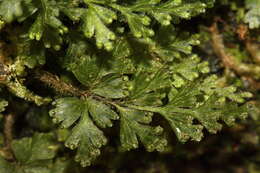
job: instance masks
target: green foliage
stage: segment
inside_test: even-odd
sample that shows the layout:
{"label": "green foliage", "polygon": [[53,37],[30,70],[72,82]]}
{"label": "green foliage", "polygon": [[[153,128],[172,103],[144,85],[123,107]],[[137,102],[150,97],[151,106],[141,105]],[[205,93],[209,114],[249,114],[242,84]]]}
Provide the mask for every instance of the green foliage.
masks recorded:
{"label": "green foliage", "polygon": [[[229,5],[231,9],[232,10],[236,12],[236,17],[235,15],[236,20],[240,22],[244,22],[248,24],[250,29],[254,29],[259,28],[260,24],[260,12],[259,10],[260,6],[260,2],[257,0],[247,0],[241,1],[235,0],[227,1],[229,0],[224,0],[219,2],[226,5]],[[242,6],[240,5],[243,4]]]}
{"label": "green foliage", "polygon": [[12,148],[14,155],[16,159],[16,163],[9,163],[5,161],[1,156],[0,159],[0,171],[3,172],[7,173],[11,172],[24,173],[38,172],[47,173],[51,173],[52,171],[51,172],[53,165],[52,160],[55,156],[58,148],[54,141],[54,135],[50,134],[47,134],[35,133],[33,137],[28,138],[28,137],[23,138],[18,140],[14,140],[12,143]]}
{"label": "green foliage", "polygon": [[8,104],[8,102],[4,100],[1,100],[0,103],[0,112],[2,112],[6,109],[5,108]]}
{"label": "green foliage", "polygon": [[[80,161],[82,166],[86,166],[90,164],[93,159],[100,154],[99,148],[106,144],[107,141],[103,134],[104,133],[95,126],[89,116],[95,117],[93,119],[100,123],[101,122],[105,123],[101,126],[111,126],[111,122],[109,118],[104,119],[102,116],[109,115],[112,119],[116,117],[115,113],[110,110],[105,105],[101,104],[96,105],[95,109],[93,109],[93,102],[89,99],[89,103],[80,100],[76,98],[62,98],[53,103],[58,107],[50,112],[50,115],[54,117],[54,122],[62,122],[62,127],[67,128],[71,126],[74,122],[80,119],[76,126],[72,130],[71,134],[65,142],[65,146],[66,146],[72,149],[79,147],[75,159],[78,161]],[[89,112],[88,107],[91,107]]]}
{"label": "green foliage", "polygon": [[[115,40],[116,36],[115,32],[108,28],[111,23],[118,18],[119,12],[122,17],[121,23],[127,22],[130,29],[135,37],[141,37],[148,38],[154,35],[154,31],[148,27],[150,26],[151,19],[150,15],[163,25],[169,25],[172,19],[177,20],[182,17],[186,19],[205,11],[206,4],[200,1],[194,2],[186,2],[169,0],[169,1],[163,3],[159,1],[150,0],[148,1],[138,1],[131,3],[120,3],[112,1],[101,1],[85,0],[84,3],[87,8],[82,8],[80,1],[66,1],[42,0],[38,0],[34,2],[27,0],[11,1],[3,0],[0,5],[1,12],[0,14],[7,23],[11,22],[17,18],[22,21],[29,17],[32,14],[36,15],[35,20],[31,26],[28,34],[30,39],[34,39],[38,40],[43,39],[46,48],[52,47],[57,50],[59,50],[63,39],[59,36],[69,31],[59,18],[62,14],[66,15],[74,22],[82,21],[82,25],[81,30],[87,38],[92,38],[94,35],[96,39],[96,44],[98,48],[106,47],[104,48],[110,51],[113,47],[112,40]],[[214,1],[212,0],[206,3],[211,3]]]}
{"label": "green foliage", "polygon": [[246,0],[246,7],[248,10],[248,11],[245,16],[245,22],[248,23],[249,23],[249,27],[253,29],[254,28],[258,28],[260,25],[260,2],[257,0]]}
{"label": "green foliage", "polygon": [[[208,62],[199,57],[201,52],[194,53],[193,48],[200,44],[199,38],[201,34],[194,32],[188,32],[185,22],[213,7],[214,0],[136,0],[132,1],[120,0],[21,0],[17,1],[0,0],[1,34],[0,43],[0,57],[4,59],[0,66],[1,87],[7,92],[0,97],[11,103],[7,112],[18,114],[24,124],[16,128],[17,132],[8,149],[12,151],[11,158],[6,158],[6,150],[0,150],[0,172],[35,173],[64,173],[69,171],[80,172],[76,165],[74,170],[67,167],[72,163],[71,156],[84,167],[91,165],[111,144],[117,146],[120,151],[127,151],[143,147],[149,152],[166,152],[171,143],[168,132],[173,132],[181,143],[189,141],[201,141],[206,130],[210,133],[214,134],[221,130],[224,125],[235,125],[236,120],[246,118],[249,112],[249,105],[245,102],[252,97],[251,93],[242,91],[237,86],[223,85],[217,75],[212,74]],[[248,11],[245,18],[245,22],[249,23],[251,29],[259,26],[257,2],[248,0],[245,7]],[[4,111],[7,101],[1,101],[0,106],[0,111]],[[53,125],[47,115],[47,111],[51,117]],[[25,103],[24,107],[15,103]],[[30,106],[34,103],[40,107]],[[17,110],[11,111],[14,106]]]}
{"label": "green foliage", "polygon": [[[1,100],[0,103],[0,112],[3,112],[5,109],[5,108],[8,104],[8,102],[4,100]],[[0,113],[0,124],[2,120],[3,119],[3,115]]]}
{"label": "green foliage", "polygon": [[[107,140],[100,128],[109,127],[113,126],[111,120],[120,120],[120,141],[122,150],[128,150],[137,148],[139,143],[143,144],[148,151],[152,151],[156,150],[161,151],[166,147],[167,141],[164,136],[162,127],[149,125],[152,121],[152,115],[155,113],[162,115],[169,123],[180,141],[185,142],[189,139],[200,141],[203,135],[202,131],[204,127],[211,133],[215,133],[220,130],[222,126],[219,122],[221,119],[229,125],[233,124],[236,118],[245,118],[247,114],[247,110],[246,105],[240,107],[234,102],[244,102],[244,98],[252,96],[248,93],[236,93],[235,87],[229,87],[221,88],[217,86],[216,75],[205,79],[201,77],[197,79],[201,74],[208,72],[207,64],[203,63],[194,55],[180,60],[179,57],[167,62],[156,59],[136,64],[130,53],[128,63],[132,64],[132,70],[124,70],[129,66],[124,64],[109,63],[110,58],[115,61],[113,54],[105,60],[97,55],[89,56],[82,55],[77,63],[69,67],[75,76],[87,89],[80,99],[73,97],[57,99],[54,103],[55,108],[50,111],[50,115],[52,116],[55,123],[60,123],[62,128],[66,128],[73,126],[71,133],[65,143],[66,146],[72,149],[78,148],[76,158],[84,166],[89,165],[96,156],[100,154],[100,148],[105,145]],[[194,124],[195,118],[201,124]],[[196,78],[198,82],[193,82]],[[165,98],[169,101],[164,102]],[[90,140],[89,144],[85,142]]]}
{"label": "green foliage", "polygon": [[1,11],[0,14],[4,20],[4,21],[9,22],[13,21],[16,17],[20,17],[23,13],[22,6],[22,0],[17,0],[19,1],[13,0],[3,0],[5,1],[1,1],[0,10]]}
{"label": "green foliage", "polygon": [[154,127],[152,127],[145,124],[149,124],[152,121],[151,116],[148,112],[146,116],[145,112],[144,112],[132,109],[125,108],[119,107],[118,109],[121,117],[120,121],[120,139],[122,147],[124,150],[128,150],[133,149],[138,147],[138,139],[141,141],[148,151],[152,151],[156,150],[161,151],[163,150],[167,143],[167,142],[161,135],[163,130],[160,126]]}

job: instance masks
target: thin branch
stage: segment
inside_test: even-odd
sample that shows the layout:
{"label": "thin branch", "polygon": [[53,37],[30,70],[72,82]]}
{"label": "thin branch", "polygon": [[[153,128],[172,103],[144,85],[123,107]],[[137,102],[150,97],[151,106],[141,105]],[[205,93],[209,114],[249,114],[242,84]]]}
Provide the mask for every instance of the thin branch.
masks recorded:
{"label": "thin branch", "polygon": [[14,160],[14,157],[11,146],[13,138],[13,128],[15,121],[15,114],[13,113],[9,113],[5,115],[4,116],[4,127],[3,131],[4,137],[4,148],[0,151],[3,156],[8,160]]}
{"label": "thin branch", "polygon": [[[225,46],[222,35],[219,32],[216,21],[214,22],[212,26],[209,29],[210,33],[211,31],[212,42],[211,42],[213,49],[216,54],[222,61],[224,66],[232,70],[239,75],[251,80],[249,82],[252,84],[255,89],[259,89],[259,82],[255,81],[257,80],[254,80],[260,78],[260,66],[258,65],[251,64],[247,64],[240,62],[238,62],[234,56],[230,54],[226,51]],[[252,82],[253,80],[254,82],[254,83]]]}
{"label": "thin branch", "polygon": [[253,42],[253,39],[249,37],[249,30],[247,25],[246,25],[243,24],[239,25],[236,31],[238,35],[240,40],[244,41],[246,48],[246,49],[249,53],[251,56],[252,60],[256,63],[260,65],[260,48],[259,44]]}
{"label": "thin branch", "polygon": [[246,40],[249,32],[248,27],[247,25],[241,24],[237,27],[236,32],[238,35],[240,40]]}
{"label": "thin branch", "polygon": [[259,82],[255,80],[251,77],[245,76],[244,76],[241,78],[247,81],[248,81],[248,82],[252,88],[256,90],[260,90],[260,82]]}
{"label": "thin branch", "polygon": [[245,42],[245,43],[247,51],[249,52],[254,62],[260,65],[260,47],[259,45],[252,42],[248,40]]}
{"label": "thin branch", "polygon": [[13,132],[12,134],[13,130],[14,120],[14,114],[12,113],[8,113],[10,114],[6,114],[4,117],[4,129],[5,143],[5,147],[10,148],[11,146],[11,142],[13,138]]}

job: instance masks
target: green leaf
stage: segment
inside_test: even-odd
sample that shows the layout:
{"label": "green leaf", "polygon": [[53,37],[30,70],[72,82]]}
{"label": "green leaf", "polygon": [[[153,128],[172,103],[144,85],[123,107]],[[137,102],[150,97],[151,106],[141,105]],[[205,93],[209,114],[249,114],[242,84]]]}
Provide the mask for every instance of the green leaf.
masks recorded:
{"label": "green leaf", "polygon": [[[77,120],[78,122],[72,129],[71,133],[65,142],[65,146],[71,148],[69,149],[74,149],[78,148],[75,158],[76,161],[80,162],[82,166],[86,166],[90,165],[93,160],[100,154],[100,148],[108,142],[102,131],[97,128],[94,124],[90,118],[89,111],[96,122],[106,121],[107,124],[102,124],[102,126],[109,126],[111,122],[107,119],[99,117],[105,113],[103,112],[109,108],[102,104],[97,104],[104,110],[93,110],[93,100],[89,100],[89,104],[86,101],[77,99],[78,98],[67,97],[69,98],[63,98],[56,100],[53,104],[57,107],[50,111],[50,115],[52,116],[55,123],[61,123],[62,128],[67,128],[73,125]],[[114,114],[110,110],[110,113],[106,111],[106,115],[110,115],[112,119],[116,118]],[[89,109],[89,105],[90,106],[90,110]]]}
{"label": "green leaf", "polygon": [[236,105],[238,104],[233,103],[229,103],[221,108],[222,114],[221,118],[226,124],[230,126],[235,124],[235,120],[238,119],[244,119],[248,116],[249,108],[249,104],[245,104],[241,106]]}
{"label": "green leaf", "polygon": [[58,17],[59,17],[60,13],[59,6],[56,2],[57,1],[41,0],[41,3],[39,7],[41,11],[40,12],[43,16],[43,22],[44,22],[54,28],[61,29],[63,32],[67,30],[67,29],[62,23]]}
{"label": "green leaf", "polygon": [[0,172],[3,173],[14,173],[14,169],[12,165],[12,164],[5,160],[0,156]]}
{"label": "green leaf", "polygon": [[133,13],[128,13],[130,12],[126,13],[125,14],[126,18],[128,22],[128,24],[134,36],[138,38],[143,37],[150,37],[154,35],[154,31],[151,29],[150,29],[147,27],[150,23],[151,19],[149,17],[135,14]]}
{"label": "green leaf", "polygon": [[171,68],[172,76],[172,84],[177,88],[182,86],[186,83],[185,80],[193,81],[194,80],[199,77],[200,73],[207,73],[209,72],[208,63],[206,62],[200,62],[200,59],[195,55],[192,56],[188,58],[183,58],[179,63],[175,63],[169,68]]}
{"label": "green leaf", "polygon": [[201,13],[205,11],[206,5],[203,3],[199,2],[191,3],[179,1],[175,1],[169,0],[163,3],[159,0],[154,1],[154,0],[147,1],[143,0],[139,1],[136,1],[138,2],[129,8],[133,11],[140,12],[146,12],[155,18],[159,22],[163,25],[169,25],[172,19],[172,17],[177,18],[175,17],[185,18],[189,18],[199,13]]}
{"label": "green leaf", "polygon": [[[21,160],[17,160],[17,162],[9,162],[5,160],[0,156],[0,172],[3,173],[59,173],[67,171],[67,168],[70,162],[59,159],[55,161],[51,160],[45,160],[49,158],[50,154],[50,152],[48,151],[52,150],[52,144],[53,136],[49,134],[37,134],[37,133],[31,138],[25,138],[19,139],[14,142],[13,146],[15,149],[15,154],[19,153],[22,154],[22,153],[28,156],[28,151],[31,152],[29,147],[35,148],[31,151],[34,152],[40,152],[38,153],[34,153],[42,156],[35,158],[36,159],[31,161],[33,162],[27,163],[21,162]],[[30,142],[28,143],[28,139],[32,139],[33,137],[33,140],[29,140]],[[19,155],[19,159],[24,156]],[[51,137],[51,139],[47,138]],[[35,147],[38,146],[39,148]],[[43,144],[38,144],[41,143]],[[50,144],[49,146],[47,145]],[[28,146],[23,146],[26,145]]]}
{"label": "green leaf", "polygon": [[18,161],[24,164],[28,164],[39,161],[53,159],[56,153],[56,147],[54,141],[54,136],[51,134],[40,134],[35,133],[33,137],[29,138],[30,137],[26,137],[18,140],[14,140],[12,143],[12,148],[15,156]]}
{"label": "green leaf", "polygon": [[129,87],[128,87],[130,92],[129,97],[134,103],[136,98],[137,99],[144,97],[144,95],[148,93],[149,92],[164,88],[169,86],[170,82],[169,79],[169,75],[167,71],[167,69],[162,67],[161,69],[157,70],[157,69],[151,73],[141,70],[135,74],[134,79],[131,83]]}
{"label": "green leaf", "polygon": [[[210,133],[215,133],[221,129],[222,125],[218,121],[221,119],[225,121],[228,125],[232,125],[237,118],[243,118],[247,115],[248,109],[244,106],[240,107],[234,103],[223,103],[216,93],[214,93],[207,98],[202,101],[199,96],[204,94],[201,92],[198,84],[196,85],[188,85],[178,90],[172,90],[169,96],[169,103],[164,106],[160,108],[153,108],[155,112],[159,113],[168,120],[171,126],[175,132],[179,140],[183,142],[187,141],[190,138],[197,141],[200,141],[203,135],[202,130],[204,126]],[[198,120],[201,124],[193,124],[194,119]]]}
{"label": "green leaf", "polygon": [[19,51],[19,57],[24,64],[25,65],[30,68],[33,68],[37,66],[38,65],[44,65],[45,63],[45,49],[44,49],[42,44],[35,41],[27,41],[29,42],[25,42],[25,44],[21,45],[22,49],[20,50]]}
{"label": "green leaf", "polygon": [[38,0],[37,1],[27,0],[21,0],[21,4],[23,12],[23,14],[21,16],[17,17],[17,21],[19,22],[23,22],[28,18],[33,15],[37,12],[37,9],[34,2],[38,2]]}
{"label": "green leaf", "polygon": [[127,21],[131,31],[135,37],[139,38],[142,37],[150,37],[154,35],[154,31],[147,26],[151,24],[150,23],[151,19],[148,16],[140,14],[133,13],[131,10],[131,7],[130,9],[126,7],[120,6],[115,4],[111,6],[120,11],[125,17]]}
{"label": "green leaf", "polygon": [[251,98],[252,96],[252,94],[248,92],[237,92],[237,88],[233,86],[229,86],[225,87],[222,88],[218,86],[219,84],[218,79],[216,75],[212,75],[203,80],[204,81],[198,86],[200,90],[204,92],[208,95],[213,95],[211,94],[215,93],[221,98],[225,100],[227,98],[233,101],[240,103],[244,103],[246,98]]}
{"label": "green leaf", "polygon": [[[74,165],[71,163],[75,163],[70,158],[62,157],[61,157],[57,159],[56,159],[54,164],[53,162],[53,166],[51,170],[51,173],[64,173],[68,172],[69,169],[71,172],[73,168],[73,173],[74,171],[74,173],[78,173],[78,171],[76,171],[77,167],[75,164]],[[70,168],[72,165],[74,167],[72,168]],[[75,172],[74,170],[75,168]]]}
{"label": "green leaf", "polygon": [[79,65],[77,63],[80,58],[85,56],[91,52],[92,49],[92,52],[94,48],[89,44],[86,41],[85,37],[82,35],[76,32],[72,32],[68,34],[69,38],[68,40],[69,42],[68,47],[66,52],[65,57],[61,57],[60,62],[61,66],[69,70],[71,70],[76,69],[75,64]]}
{"label": "green leaf", "polygon": [[200,141],[203,136],[202,130],[203,128],[204,127],[198,124],[193,124],[194,117],[193,117],[189,114],[190,112],[189,108],[193,108],[196,104],[197,99],[196,98],[200,93],[198,90],[194,89],[196,85],[192,84],[194,85],[187,85],[178,90],[172,89],[169,95],[169,103],[160,110],[159,111],[160,114],[168,121],[175,133],[178,138],[181,142],[185,142],[190,138],[196,141]]}
{"label": "green leaf", "polygon": [[83,16],[82,19],[84,23],[83,24],[82,29],[86,37],[89,38],[93,37],[95,34],[96,40],[96,44],[98,48],[106,47],[105,48],[106,50],[110,50],[113,48],[111,40],[115,40],[115,34],[107,28],[106,24],[110,24],[113,20],[114,19],[116,19],[116,13],[113,11],[107,8],[97,5],[92,4],[88,4],[88,8],[89,7]]}
{"label": "green leaf", "polygon": [[155,36],[155,42],[154,42],[152,47],[152,51],[157,54],[163,59],[167,61],[171,61],[176,58],[181,59],[185,57],[182,55],[188,55],[192,54],[192,47],[199,44],[198,35],[192,35],[186,32],[181,31],[173,26],[174,25],[171,25],[167,26],[161,26]]}
{"label": "green leaf", "polygon": [[8,104],[8,102],[4,100],[0,100],[0,112],[2,112],[6,109],[5,108]]}
{"label": "green leaf", "polygon": [[172,111],[167,109],[168,110],[160,111],[160,112],[163,117],[168,121],[171,127],[175,133],[177,137],[180,142],[185,142],[190,139],[192,140],[199,141],[202,139],[203,135],[202,131],[203,127],[202,125],[194,124],[193,123],[193,117],[184,113],[178,113],[173,110]]}
{"label": "green leaf", "polygon": [[247,115],[248,110],[246,105],[239,107],[237,104],[233,103],[228,103],[222,104],[218,102],[218,97],[215,95],[211,95],[205,102],[194,110],[193,115],[198,121],[200,121],[203,126],[211,133],[215,133],[220,130],[221,130],[222,125],[217,121],[220,119],[225,120],[223,121],[229,125],[230,125],[234,124],[235,120],[239,118],[239,119],[243,119],[248,116]]}
{"label": "green leaf", "polygon": [[54,139],[54,135],[50,133],[33,133],[35,134],[31,137],[25,137],[20,139],[16,139],[12,141],[12,145],[11,145],[14,156],[15,156],[16,162],[8,162],[3,159],[0,156],[0,172],[7,173],[11,172],[20,173],[52,173],[51,170],[53,166],[53,160],[57,152],[58,146]]}
{"label": "green leaf", "polygon": [[75,66],[72,71],[76,78],[83,84],[88,87],[95,86],[100,75],[102,68],[103,63],[102,59],[98,58],[99,57],[82,56],[78,64],[75,64]]}
{"label": "green leaf", "polygon": [[110,75],[104,76],[99,82],[99,84],[91,91],[94,93],[101,96],[109,98],[122,98],[127,96],[127,92],[126,94],[123,88],[125,82],[123,78],[119,75],[116,75],[112,74]]}
{"label": "green leaf", "polygon": [[[80,59],[79,63],[72,65],[75,67],[72,67],[72,71],[77,79],[83,84],[89,88],[92,92],[98,95],[109,98],[122,98],[126,96],[123,87],[127,81],[125,81],[123,76],[119,74],[115,74],[119,72],[124,72],[124,68],[129,69],[127,62],[125,60],[121,61],[120,62],[120,58],[116,63],[110,65],[109,62],[105,62],[102,58],[103,57],[92,56],[94,57],[86,56],[82,56]],[[126,65],[126,66],[121,68],[122,65]],[[106,66],[110,66],[110,67],[106,67]],[[111,61],[113,60],[112,58]]]}
{"label": "green leaf", "polygon": [[18,17],[20,17],[23,13],[22,4],[22,0],[4,0],[0,1],[0,16],[2,16],[3,20],[7,22],[8,23],[12,22],[14,20]]}
{"label": "green leaf", "polygon": [[85,9],[77,6],[79,6],[79,1],[58,1],[59,10],[68,17],[69,17],[69,19],[75,22],[78,22],[81,18],[84,13]]}
{"label": "green leaf", "polygon": [[137,148],[139,143],[138,140],[144,145],[147,150],[151,152],[155,150],[159,151],[163,151],[165,146],[167,145],[167,142],[162,135],[163,130],[160,126],[154,127],[148,125],[152,120],[151,116],[148,112],[147,115],[145,112],[139,111],[132,109],[120,107],[118,107],[119,112],[120,116],[120,137],[121,145],[124,150],[128,150],[132,149]]}
{"label": "green leaf", "polygon": [[28,34],[30,39],[34,39],[39,41],[39,40],[43,38],[44,44],[46,48],[50,48],[52,46],[55,50],[59,50],[60,49],[60,45],[62,42],[62,36],[61,38],[59,34],[63,34],[67,32],[69,28],[65,27],[59,18],[60,14],[60,5],[55,1],[44,0],[40,0],[40,2],[34,4],[37,9],[37,16],[34,22],[30,28],[29,32]]}
{"label": "green leaf", "polygon": [[[222,126],[218,120],[223,120],[228,125],[234,124],[235,120],[239,118],[242,119],[246,117],[248,110],[246,106],[239,106],[234,102],[230,102],[226,100],[221,99],[222,97],[215,92],[211,93],[208,97],[201,97],[204,95],[204,91],[200,89],[201,83],[191,82],[184,86],[179,89],[172,88],[168,96],[169,102],[162,106],[129,106],[136,109],[145,111],[158,113],[162,115],[169,123],[178,138],[180,142],[185,142],[190,139],[197,141],[201,140],[203,136],[203,132],[202,131],[204,127],[211,133],[215,133],[220,130]],[[195,124],[194,120],[199,121]]]}
{"label": "green leaf", "polygon": [[221,130],[222,126],[218,121],[221,115],[222,115],[220,110],[221,108],[218,102],[218,97],[215,95],[213,95],[209,97],[203,104],[196,108],[194,110],[191,114],[193,116],[211,133],[215,133],[220,130]]}
{"label": "green leaf", "polygon": [[87,102],[88,106],[90,115],[98,126],[104,128],[108,127],[112,127],[113,124],[112,124],[111,120],[115,120],[119,119],[119,117],[109,106],[102,103],[93,99],[89,98],[88,97]]}
{"label": "green leaf", "polygon": [[[24,167],[24,168],[19,170],[18,168],[17,172],[20,173],[21,170],[21,173],[24,173],[24,172],[27,173],[52,173],[49,171],[51,171],[47,166],[45,167],[41,165],[43,164],[38,164],[40,165],[36,165],[33,167]],[[22,171],[23,169],[23,172]]]}
{"label": "green leaf", "polygon": [[29,37],[30,39],[34,39],[39,41],[42,37],[44,30],[44,22],[43,15],[39,14],[38,15],[35,20],[35,21],[32,25],[29,31]]}
{"label": "green leaf", "polygon": [[132,51],[132,50],[129,43],[126,38],[122,37],[120,37],[115,40],[114,49],[112,51],[113,57],[116,57],[118,59],[122,57],[125,59],[123,60],[128,60],[124,57],[129,57],[131,55]]}
{"label": "green leaf", "polygon": [[61,173],[65,172],[67,167],[68,167],[68,162],[62,162],[59,160],[58,160],[54,163],[51,162],[53,161],[47,161],[43,160],[36,163],[34,163],[26,165],[19,163],[11,163],[6,161],[0,157],[0,171],[4,173]]}
{"label": "green leaf", "polygon": [[80,113],[84,115],[82,115],[79,123],[72,129],[72,133],[71,134],[68,138],[65,143],[65,146],[69,147],[70,149],[74,149],[78,147],[77,153],[75,157],[75,160],[79,162],[83,167],[88,166],[89,166],[94,159],[99,155],[100,155],[100,148],[107,143],[107,140],[103,134],[103,132],[98,129],[93,123],[91,119],[90,119],[87,111],[85,112],[86,111]]}
{"label": "green leaf", "polygon": [[0,30],[4,27],[6,23],[4,23],[6,22],[2,20],[0,16]]}
{"label": "green leaf", "polygon": [[63,8],[61,8],[61,11],[72,20],[75,21],[79,21],[83,15],[85,10],[84,8],[68,8],[67,4],[66,6],[65,4]]}
{"label": "green leaf", "polygon": [[141,106],[161,106],[163,104],[162,99],[165,98],[165,93],[163,92],[158,91],[156,92],[152,92],[144,94],[138,98],[133,100],[131,98],[128,102],[127,100],[127,103],[130,103]]}
{"label": "green leaf", "polygon": [[151,21],[147,14],[151,15],[163,25],[169,25],[172,19],[172,15],[175,19],[176,17],[185,18],[189,18],[200,13],[205,11],[206,4],[200,2],[190,3],[186,3],[179,1],[174,1],[170,0],[160,4],[160,0],[142,0],[137,2],[130,6],[121,6],[117,4],[110,4],[110,6],[121,12],[125,17],[128,23],[130,29],[134,36],[138,38],[142,37],[146,38],[154,35],[154,31],[148,27]]}

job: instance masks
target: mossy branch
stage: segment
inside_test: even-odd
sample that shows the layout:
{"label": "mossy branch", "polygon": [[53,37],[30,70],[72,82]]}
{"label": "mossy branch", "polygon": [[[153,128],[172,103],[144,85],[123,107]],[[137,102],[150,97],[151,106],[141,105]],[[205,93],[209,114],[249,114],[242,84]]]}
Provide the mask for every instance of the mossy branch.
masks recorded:
{"label": "mossy branch", "polygon": [[259,86],[258,82],[254,79],[259,79],[260,77],[260,66],[252,64],[245,64],[247,63],[238,62],[235,57],[226,51],[224,41],[222,36],[219,31],[217,24],[217,22],[214,22],[210,28],[209,29],[209,30],[211,34],[211,44],[214,51],[216,55],[220,58],[222,62],[225,67],[232,70],[237,74],[245,78],[249,79],[248,81],[250,82],[253,87],[253,88],[260,89]]}

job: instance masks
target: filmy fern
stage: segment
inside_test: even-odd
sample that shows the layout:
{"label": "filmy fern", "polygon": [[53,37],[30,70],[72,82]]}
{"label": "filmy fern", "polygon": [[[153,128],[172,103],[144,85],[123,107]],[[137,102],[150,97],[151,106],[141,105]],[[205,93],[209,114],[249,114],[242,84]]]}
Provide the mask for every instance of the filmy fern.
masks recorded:
{"label": "filmy fern", "polygon": [[[4,80],[4,85],[11,93],[25,100],[34,102],[39,105],[46,104],[53,100],[51,109],[49,113],[54,123],[59,124],[60,128],[68,129],[64,143],[66,147],[76,151],[75,158],[83,166],[89,166],[102,152],[102,147],[106,145],[111,138],[103,132],[118,122],[120,129],[118,133],[119,147],[122,151],[129,150],[144,146],[147,151],[163,151],[167,145],[167,139],[162,125],[152,125],[154,115],[158,116],[167,121],[180,142],[185,142],[189,140],[200,141],[203,136],[203,129],[207,129],[211,133],[215,133],[221,129],[224,121],[227,125],[233,125],[236,119],[245,118],[248,112],[245,98],[252,97],[250,93],[237,91],[236,87],[230,86],[223,87],[219,85],[217,76],[209,74],[210,70],[207,62],[201,60],[197,55],[192,52],[192,47],[199,44],[198,34],[190,34],[176,26],[182,19],[186,20],[203,12],[214,4],[214,0],[137,0],[133,1],[119,0],[17,0],[0,0],[0,15],[6,30],[13,27],[8,23],[20,22],[18,26],[10,37],[11,45],[17,49],[8,56],[13,61],[5,66],[9,75]],[[46,173],[50,172],[54,173],[55,164],[53,160],[57,151],[60,146],[53,141],[53,134],[36,133],[31,137],[26,137],[12,141],[12,148],[15,160],[12,164],[0,157],[0,171],[8,173],[14,171],[28,173],[39,171]],[[53,89],[45,98],[36,95],[26,87],[24,80],[35,73],[44,82]],[[60,76],[67,74],[64,78],[41,77],[46,73],[40,70],[52,68],[52,72]]]}

